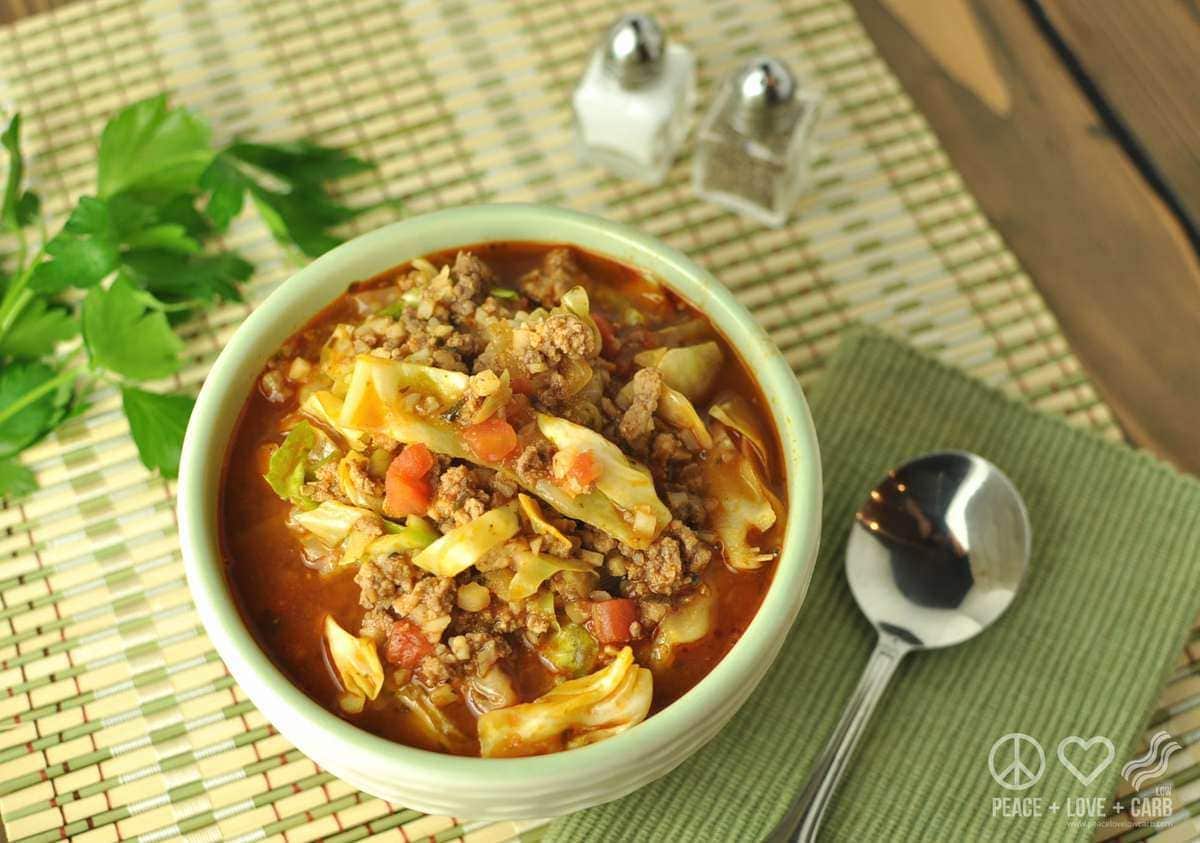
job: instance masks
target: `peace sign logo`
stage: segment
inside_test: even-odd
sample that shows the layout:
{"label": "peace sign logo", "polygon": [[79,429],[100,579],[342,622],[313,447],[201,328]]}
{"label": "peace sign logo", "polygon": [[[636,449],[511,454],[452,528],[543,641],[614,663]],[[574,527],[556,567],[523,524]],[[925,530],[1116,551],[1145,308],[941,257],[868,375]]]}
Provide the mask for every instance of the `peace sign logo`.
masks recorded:
{"label": "peace sign logo", "polygon": [[1046,764],[1044,750],[1037,740],[1023,733],[1011,733],[1003,736],[994,743],[988,757],[988,768],[994,780],[1003,788],[1013,791],[1025,791],[1038,782],[1044,773]]}

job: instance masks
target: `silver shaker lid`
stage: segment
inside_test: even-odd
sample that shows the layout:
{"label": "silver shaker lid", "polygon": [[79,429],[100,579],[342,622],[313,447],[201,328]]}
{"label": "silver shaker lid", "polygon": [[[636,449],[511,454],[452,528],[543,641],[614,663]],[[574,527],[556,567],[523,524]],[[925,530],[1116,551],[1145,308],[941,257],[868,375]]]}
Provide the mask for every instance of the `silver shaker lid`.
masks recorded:
{"label": "silver shaker lid", "polygon": [[775,115],[783,111],[795,98],[796,86],[794,74],[786,64],[774,58],[765,57],[753,60],[736,74],[733,84],[732,120],[736,129],[744,134],[758,135],[769,128]]}
{"label": "silver shaker lid", "polygon": [[661,70],[666,43],[665,35],[655,19],[647,14],[627,14],[619,18],[609,29],[603,45],[605,70],[619,81],[622,87],[635,88],[655,78]]}

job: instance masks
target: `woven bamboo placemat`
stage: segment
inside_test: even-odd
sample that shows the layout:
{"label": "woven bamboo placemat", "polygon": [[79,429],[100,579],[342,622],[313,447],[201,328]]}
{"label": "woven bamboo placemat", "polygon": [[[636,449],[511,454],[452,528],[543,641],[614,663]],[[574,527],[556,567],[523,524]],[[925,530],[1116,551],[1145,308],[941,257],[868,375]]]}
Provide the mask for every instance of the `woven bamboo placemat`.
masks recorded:
{"label": "woven bamboo placemat", "polygon": [[[812,193],[789,228],[768,231],[698,201],[689,193],[689,157],[677,163],[666,186],[654,190],[622,182],[575,163],[568,98],[588,50],[616,10],[603,0],[512,0],[508,3],[280,0],[93,0],[18,22],[0,31],[0,101],[24,112],[33,179],[52,213],[63,214],[79,194],[90,190],[98,130],[119,105],[163,90],[209,115],[219,136],[312,137],[351,147],[380,166],[347,188],[350,201],[399,200],[408,214],[470,202],[531,200],[560,204],[630,222],[691,254],[731,287],[769,330],[804,384],[813,381],[843,328],[856,319],[880,324],[997,386],[1114,439],[1120,434],[1028,278],[978,210],[932,135],[842,0],[677,0],[649,5],[672,34],[698,51],[702,101],[722,74],[760,50],[777,54],[816,78],[828,94]],[[141,468],[115,395],[101,395],[86,414],[29,454],[42,487],[33,497],[0,511],[0,812],[8,840],[251,840],[464,839],[478,843],[516,839],[521,827],[424,816],[356,792],[302,757],[254,710],[211,649],[188,598],[177,545],[172,486]],[[228,238],[260,267],[241,306],[224,308],[188,326],[190,361],[175,383],[193,389],[245,314],[295,268],[256,221],[245,219]],[[1191,767],[1200,730],[1200,683],[1186,654],[1154,720],[1187,746],[1173,760],[1177,808],[1189,814],[1200,802],[1199,767]],[[380,211],[358,222],[359,231],[386,222],[396,211]],[[1187,822],[1162,835],[1175,840]]]}

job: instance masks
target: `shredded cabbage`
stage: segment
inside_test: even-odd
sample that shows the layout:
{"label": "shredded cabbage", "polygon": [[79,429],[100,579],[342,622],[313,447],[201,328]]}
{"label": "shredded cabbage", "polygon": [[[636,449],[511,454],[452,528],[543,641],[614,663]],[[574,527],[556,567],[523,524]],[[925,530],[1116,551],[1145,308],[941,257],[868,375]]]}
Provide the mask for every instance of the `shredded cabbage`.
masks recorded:
{"label": "shredded cabbage", "polygon": [[752,528],[765,532],[775,524],[781,503],[765,484],[756,459],[736,447],[723,424],[713,423],[714,450],[705,464],[710,493],[719,503],[712,520],[712,526],[721,541],[727,563],[735,569],[756,569],[774,556],[750,544],[749,534]]}
{"label": "shredded cabbage", "polygon": [[453,577],[470,567],[489,552],[514,536],[521,529],[515,502],[510,502],[444,534],[412,559],[413,564],[440,577]]}
{"label": "shredded cabbage", "polygon": [[696,317],[673,325],[656,328],[654,333],[658,340],[669,346],[678,346],[687,343],[695,343],[713,337],[712,327],[706,319]]}
{"label": "shredded cabbage", "polygon": [[768,455],[767,438],[758,420],[758,414],[749,402],[739,394],[731,392],[725,392],[717,396],[709,410],[709,415],[736,432],[753,447],[764,469],[768,466]]}
{"label": "shredded cabbage", "polygon": [[373,542],[374,536],[372,532],[361,529],[353,529],[343,543],[341,555],[337,561],[337,567],[346,567],[358,564]]}
{"label": "shredded cabbage", "polygon": [[511,678],[505,670],[498,665],[494,665],[482,676],[475,676],[468,680],[466,698],[471,708],[477,713],[482,713],[511,706],[520,701]]}
{"label": "shredded cabbage", "polygon": [[671,513],[658,497],[649,470],[627,458],[620,448],[597,432],[561,418],[537,414],[538,429],[558,448],[574,451],[590,451],[600,464],[600,474],[596,481],[596,491],[617,507],[626,512],[633,521],[632,527],[623,519],[622,529],[615,531],[593,520],[601,513],[590,511],[596,508],[592,502],[597,496],[596,492],[575,496],[574,501],[586,514],[577,515],[561,508],[556,502],[550,501],[560,511],[598,527],[635,547],[646,548],[671,521]]}
{"label": "shredded cabbage", "polygon": [[661,389],[656,413],[670,424],[681,429],[690,431],[695,437],[701,448],[706,450],[712,447],[712,437],[690,400],[682,393],[664,384]]}
{"label": "shredded cabbage", "polygon": [[652,676],[649,670],[635,665],[631,648],[625,647],[608,666],[590,675],[564,682],[533,702],[501,709],[486,713],[478,721],[481,755],[485,757],[511,757],[537,754],[582,745],[613,735],[640,722],[648,713],[652,697]]}
{"label": "shredded cabbage", "polygon": [[[503,464],[484,461],[468,448],[459,431],[447,422],[418,416],[403,409],[399,393],[380,393],[375,375],[395,362],[365,355],[357,359],[338,427],[371,433],[384,433],[401,443],[423,443],[434,452],[493,469],[538,497],[565,516],[582,521],[635,548],[647,548],[670,519],[670,512],[657,498],[648,471],[635,467],[629,476],[637,481],[636,494],[620,496],[635,499],[635,508],[625,508],[618,499],[597,491],[573,497],[547,478],[529,484]],[[597,438],[608,446],[614,466],[632,466],[617,447],[589,429],[563,420],[556,420]],[[640,510],[642,532],[633,527]],[[381,377],[377,380],[385,386],[395,378]]]}
{"label": "shredded cabbage", "polygon": [[[354,636],[341,627],[331,615],[327,615],[324,624],[324,632],[330,658],[346,693],[352,697],[375,699],[382,689],[384,674],[375,643],[371,638]],[[352,711],[352,703],[344,708]]]}
{"label": "shredded cabbage", "polygon": [[428,696],[427,692],[410,682],[397,691],[397,697],[412,713],[414,718],[430,739],[452,754],[466,755],[474,754],[471,741]]}
{"label": "shredded cabbage", "polygon": [[572,546],[570,540],[560,531],[546,520],[537,501],[524,493],[518,493],[518,499],[522,511],[535,533],[545,538],[554,549],[567,550]]}
{"label": "shredded cabbage", "polygon": [[599,329],[590,313],[590,302],[586,290],[581,286],[575,286],[563,294],[561,298],[561,309],[576,316],[588,326],[591,332],[597,348],[601,345],[601,335]]}
{"label": "shredded cabbage", "polygon": [[584,561],[557,557],[547,554],[536,554],[529,551],[517,551],[515,555],[517,568],[509,584],[508,590],[510,598],[514,600],[522,600],[535,594],[543,583],[559,571],[594,572],[596,568]]}
{"label": "shredded cabbage", "polygon": [[347,538],[356,523],[365,516],[375,516],[370,510],[345,504],[335,500],[329,500],[308,511],[294,510],[290,518],[295,524],[305,529],[330,547],[334,547]]}
{"label": "shredded cabbage", "polygon": [[674,661],[676,648],[681,645],[696,642],[706,637],[715,627],[718,606],[716,590],[708,583],[703,583],[698,590],[680,605],[672,609],[659,623],[656,629],[650,655],[650,661],[655,670],[669,667]]}
{"label": "shredded cabbage", "polygon": [[712,385],[724,362],[724,355],[715,341],[674,348],[656,348],[641,352],[634,357],[634,361],[639,365],[658,369],[669,387],[681,393],[691,402],[701,401]]}
{"label": "shredded cabbage", "polygon": [[317,431],[307,422],[301,421],[290,430],[281,444],[270,457],[267,473],[263,477],[280,498],[301,506],[311,506],[311,502],[304,498],[301,490],[304,483],[310,452],[318,443]]}
{"label": "shredded cabbage", "polygon": [[343,437],[350,448],[358,450],[362,448],[362,434],[352,430],[346,429],[340,426],[339,421],[344,401],[328,390],[319,390],[308,395],[304,400],[301,407],[302,411],[319,423],[336,432]]}
{"label": "shredded cabbage", "polygon": [[[369,433],[385,433],[403,443],[423,443],[433,451],[455,457],[474,460],[459,432],[448,422],[419,416],[404,409],[400,399],[413,383],[433,384],[440,382],[441,393],[426,391],[421,394],[433,394],[446,404],[453,403],[463,396],[468,380],[467,374],[425,367],[361,354],[356,360],[350,380],[350,386],[338,420],[338,429]],[[462,384],[455,393],[455,384]]]}
{"label": "shredded cabbage", "polygon": [[[394,403],[403,394],[411,392],[435,397],[444,406],[449,406],[462,399],[468,387],[469,376],[465,373],[367,355],[358,355],[355,359],[349,387],[339,420],[341,425],[353,428],[370,430],[374,419],[378,418],[377,425],[386,418],[388,406]],[[358,418],[359,424],[352,423],[351,418]]]}
{"label": "shredded cabbage", "polygon": [[367,474],[369,470],[368,460],[361,452],[351,451],[339,460],[337,468],[337,475],[340,488],[353,505],[376,511],[381,511],[383,506],[383,499],[376,495],[370,495],[354,482],[353,476],[355,467],[362,474]]}
{"label": "shredded cabbage", "polygon": [[439,538],[441,534],[427,521],[419,516],[409,515],[404,526],[382,518],[385,534],[375,539],[368,548],[368,554],[373,557],[377,557],[414,550],[423,550]]}

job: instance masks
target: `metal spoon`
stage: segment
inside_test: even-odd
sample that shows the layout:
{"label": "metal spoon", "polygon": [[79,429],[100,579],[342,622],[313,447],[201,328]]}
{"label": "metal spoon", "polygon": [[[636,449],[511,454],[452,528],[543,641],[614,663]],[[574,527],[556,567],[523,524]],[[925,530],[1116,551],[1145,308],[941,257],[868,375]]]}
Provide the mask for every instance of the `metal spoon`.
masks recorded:
{"label": "metal spoon", "polygon": [[994,464],[968,452],[941,452],[922,456],[890,472],[861,505],[850,532],[846,555],[846,574],[857,604],[878,631],[878,641],[858,685],[806,785],[768,839],[772,843],[812,841],[869,720],[899,662],[910,651],[951,646],[970,639],[994,622],[1012,602],[1027,568],[1030,550],[1030,526],[1023,500],[1011,482]]}

